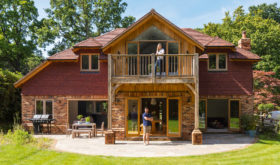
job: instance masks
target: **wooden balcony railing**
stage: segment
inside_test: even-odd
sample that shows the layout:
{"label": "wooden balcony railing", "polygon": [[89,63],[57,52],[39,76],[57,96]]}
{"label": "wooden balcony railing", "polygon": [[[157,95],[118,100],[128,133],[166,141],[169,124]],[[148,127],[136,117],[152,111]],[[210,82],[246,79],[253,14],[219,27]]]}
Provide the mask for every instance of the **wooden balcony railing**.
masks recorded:
{"label": "wooden balcony railing", "polygon": [[186,78],[192,78],[198,73],[195,66],[197,63],[198,58],[198,54],[167,54],[163,55],[145,54],[137,54],[133,55],[129,54],[112,54],[108,56],[109,69],[110,69],[109,73],[109,77],[114,78],[128,78],[132,77],[141,78],[154,78],[158,77],[163,78],[175,77]]}

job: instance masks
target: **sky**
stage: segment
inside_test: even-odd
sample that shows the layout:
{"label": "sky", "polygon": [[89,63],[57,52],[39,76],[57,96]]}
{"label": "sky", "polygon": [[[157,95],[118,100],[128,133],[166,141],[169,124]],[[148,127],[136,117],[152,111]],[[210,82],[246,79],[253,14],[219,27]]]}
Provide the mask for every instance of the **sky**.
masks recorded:
{"label": "sky", "polygon": [[[278,7],[280,4],[280,0],[124,0],[128,5],[124,14],[122,15],[126,16],[130,15],[136,17],[136,19],[139,19],[153,8],[159,13],[173,23],[179,27],[202,28],[204,24],[206,24],[209,22],[220,23],[224,17],[226,11],[233,12],[237,7],[242,5],[246,11],[249,6],[265,3],[269,4],[273,3],[278,2]],[[34,0],[39,13],[39,19],[43,18],[47,16],[43,9],[50,8],[49,0]],[[50,44],[45,51],[42,48],[43,56],[47,57],[47,51],[53,47]]]}

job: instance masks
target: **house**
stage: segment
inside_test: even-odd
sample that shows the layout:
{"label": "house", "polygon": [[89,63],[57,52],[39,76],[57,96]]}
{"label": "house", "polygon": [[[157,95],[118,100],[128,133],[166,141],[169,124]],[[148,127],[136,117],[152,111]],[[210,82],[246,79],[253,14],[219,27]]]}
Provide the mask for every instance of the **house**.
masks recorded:
{"label": "house", "polygon": [[[212,37],[190,28],[179,28],[153,9],[128,28],[118,28],[94,38],[89,38],[76,44],[71,48],[50,56],[47,60],[14,84],[18,88],[22,88],[22,123],[27,128],[32,128],[32,124],[28,119],[35,114],[52,114],[53,120],[52,133],[64,133],[67,127],[75,121],[78,114],[89,116],[99,126],[101,122],[105,122],[106,127],[114,131],[118,140],[138,138],[142,135],[142,114],[145,107],[149,108],[154,120],[152,124],[152,136],[174,139],[192,140],[194,144],[200,144],[203,131],[231,132],[240,131],[240,115],[253,113],[253,84],[252,67],[254,63],[259,61],[260,57],[250,51],[250,39],[246,37],[246,32],[243,32],[237,48],[234,44],[217,37]],[[154,55],[159,42],[165,51],[165,55],[158,56]],[[161,59],[161,65],[155,66],[157,59]]]}

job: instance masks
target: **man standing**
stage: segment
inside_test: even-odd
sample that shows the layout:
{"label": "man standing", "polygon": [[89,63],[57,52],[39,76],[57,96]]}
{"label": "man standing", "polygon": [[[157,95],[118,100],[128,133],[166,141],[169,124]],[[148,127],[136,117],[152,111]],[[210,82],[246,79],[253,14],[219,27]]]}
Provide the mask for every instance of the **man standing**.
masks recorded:
{"label": "man standing", "polygon": [[[149,137],[151,129],[152,123],[150,122],[154,120],[153,119],[150,113],[149,114],[149,110],[146,106],[145,109],[145,114],[144,112],[142,116],[143,120],[143,137],[144,145],[148,145],[149,143]],[[147,144],[146,142],[147,140]]]}

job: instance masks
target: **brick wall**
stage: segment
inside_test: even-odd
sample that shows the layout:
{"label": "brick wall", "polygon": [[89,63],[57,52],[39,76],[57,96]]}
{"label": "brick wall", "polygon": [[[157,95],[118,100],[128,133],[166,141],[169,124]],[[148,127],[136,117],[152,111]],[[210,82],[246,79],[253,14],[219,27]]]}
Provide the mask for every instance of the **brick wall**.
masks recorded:
{"label": "brick wall", "polygon": [[22,95],[41,96],[45,96],[68,95],[107,95],[108,91],[108,71],[107,62],[100,62],[100,72],[80,72],[80,62],[57,62],[51,64],[36,75],[22,86]]}
{"label": "brick wall", "polygon": [[199,88],[200,96],[215,95],[252,95],[253,93],[253,81],[252,64],[251,62],[229,61],[228,62],[228,71],[223,71],[219,72],[215,71],[208,71],[207,66],[207,61],[200,61],[199,64],[200,65],[199,72]]}
{"label": "brick wall", "polygon": [[35,113],[35,100],[38,99],[49,99],[53,100],[53,117],[55,120],[52,125],[52,130],[51,130],[53,134],[61,134],[66,132],[67,125],[68,121],[68,108],[67,103],[68,105],[68,100],[74,99],[77,100],[84,100],[88,99],[95,100],[93,99],[100,100],[106,100],[108,96],[104,95],[80,96],[28,96],[22,95],[22,123],[25,128],[29,130],[33,129],[32,121],[31,123],[28,119],[32,118]]}

